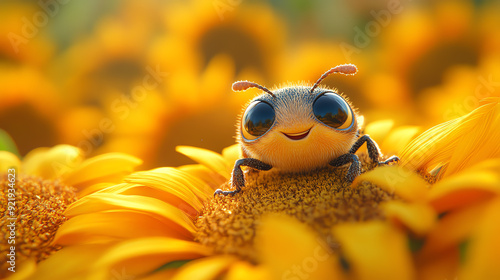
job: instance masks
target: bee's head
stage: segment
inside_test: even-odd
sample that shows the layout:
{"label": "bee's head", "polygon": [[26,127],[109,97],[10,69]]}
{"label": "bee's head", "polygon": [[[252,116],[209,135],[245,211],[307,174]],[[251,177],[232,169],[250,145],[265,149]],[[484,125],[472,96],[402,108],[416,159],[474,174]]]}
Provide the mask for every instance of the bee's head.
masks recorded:
{"label": "bee's head", "polygon": [[327,165],[330,160],[348,152],[358,136],[359,125],[358,116],[348,100],[334,90],[318,87],[320,82],[331,73],[355,74],[357,70],[354,65],[341,65],[327,71],[312,87],[303,85],[284,87],[271,91],[264,87],[252,82],[242,81],[233,84],[233,90],[237,91],[255,87],[262,90],[266,93],[251,100],[240,119],[238,127],[238,140],[242,147],[243,154],[247,157],[256,158],[284,171],[306,171]]}

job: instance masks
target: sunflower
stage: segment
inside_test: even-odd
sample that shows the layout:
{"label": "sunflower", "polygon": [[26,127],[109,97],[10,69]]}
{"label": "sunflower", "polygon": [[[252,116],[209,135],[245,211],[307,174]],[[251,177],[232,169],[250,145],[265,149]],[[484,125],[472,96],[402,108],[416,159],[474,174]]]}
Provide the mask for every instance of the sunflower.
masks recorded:
{"label": "sunflower", "polygon": [[151,168],[156,166],[177,165],[187,162],[184,158],[176,153],[174,148],[181,143],[192,145],[198,145],[203,144],[209,147],[223,147],[232,144],[232,129],[242,103],[242,95],[230,94],[230,88],[220,86],[230,84],[234,76],[234,72],[231,61],[224,57],[219,56],[213,59],[200,75],[193,72],[179,73],[169,73],[164,79],[160,81],[157,89],[144,91],[140,97],[126,99],[120,93],[110,95],[107,99],[106,114],[114,125],[113,131],[106,135],[106,140],[95,152],[100,153],[109,152],[117,150],[131,154],[145,160],[145,166]]}
{"label": "sunflower", "polygon": [[[174,151],[177,144],[200,146],[208,149],[219,150],[233,143],[232,136],[233,120],[237,117],[242,107],[249,99],[252,93],[233,94],[227,85],[239,77],[258,80],[275,73],[273,61],[284,47],[284,39],[283,24],[268,5],[243,3],[224,12],[224,18],[220,19],[217,8],[224,1],[188,1],[166,4],[163,10],[164,23],[158,35],[145,52],[147,58],[146,63],[156,69],[168,74],[146,98],[129,106],[124,102],[117,103],[125,109],[116,114],[116,107],[108,105],[121,100],[120,93],[111,95],[106,107],[117,128],[98,152],[105,152],[118,149],[145,159],[145,164],[149,167],[185,164],[189,161]],[[125,110],[130,113],[127,118],[122,117]],[[259,21],[255,21],[255,14],[259,14]],[[212,123],[218,125],[206,125]]]}
{"label": "sunflower", "polygon": [[[110,9],[114,12],[107,12],[96,20],[89,22],[95,25],[91,33],[77,36],[75,41],[55,58],[50,68],[49,75],[60,93],[59,99],[65,106],[61,110],[57,125],[60,143],[68,143],[79,147],[88,155],[97,155],[109,152],[120,151],[149,160],[152,151],[144,151],[144,147],[153,146],[148,143],[139,146],[136,142],[130,144],[129,139],[150,139],[149,128],[145,123],[155,125],[158,120],[141,119],[140,126],[129,119],[129,113],[135,110],[145,96],[158,104],[163,104],[164,100],[158,100],[159,93],[158,80],[155,76],[156,64],[146,65],[145,54],[151,40],[156,34],[157,20],[159,3],[146,3],[134,1],[123,1],[118,5],[111,3],[97,5],[101,8]],[[125,133],[121,130],[125,125],[129,128]],[[116,140],[116,135],[124,139],[124,141]],[[154,89],[145,91],[145,87]],[[152,110],[151,115],[157,117]],[[123,126],[124,120],[129,121]],[[71,9],[67,13],[72,14]]]}
{"label": "sunflower", "polygon": [[498,213],[500,182],[500,152],[497,142],[499,132],[497,128],[500,123],[500,97],[490,97],[480,101],[481,106],[468,114],[441,124],[425,132],[411,142],[401,154],[403,161],[402,166],[425,173],[429,171],[437,181],[427,193],[427,202],[441,217],[436,225],[427,234],[424,245],[417,253],[417,262],[422,265],[421,273],[428,279],[437,279],[437,275],[458,275],[458,279],[497,279],[500,275],[498,254],[499,240],[491,238],[499,233],[498,224]]}
{"label": "sunflower", "polygon": [[[155,33],[154,25],[157,6],[135,1],[124,1],[115,11],[99,18],[96,22],[92,22],[95,26],[93,32],[88,35],[80,37],[54,59],[49,72],[54,80],[57,80],[61,92],[72,93],[63,96],[67,105],[91,105],[99,107],[107,105],[102,97],[114,92],[118,92],[128,95],[133,87],[139,85],[148,73],[147,65],[145,61],[144,52]],[[106,4],[112,7],[114,4]]]}
{"label": "sunflower", "polygon": [[428,88],[421,92],[418,106],[422,108],[421,113],[434,119],[450,120],[470,112],[477,107],[482,99],[489,97],[500,97],[500,83],[498,83],[496,77],[500,77],[500,67],[498,67],[500,61],[500,57],[489,56],[476,67],[462,66],[456,66],[451,68],[447,71],[442,83],[438,86]]}
{"label": "sunflower", "polygon": [[39,70],[29,66],[16,66],[0,64],[0,127],[9,133],[17,142],[20,154],[24,155],[29,151],[37,147],[31,140],[35,137],[38,141],[38,145],[47,146],[55,145],[58,141],[59,129],[58,125],[60,114],[61,106],[53,86]]}
{"label": "sunflower", "polygon": [[36,16],[39,8],[34,2],[2,2],[0,5],[0,18],[2,18],[2,24],[0,27],[0,64],[20,65],[20,64],[32,66],[35,68],[45,68],[53,56],[55,47],[46,36],[36,36],[44,32],[43,28],[39,28],[44,20],[42,16]]}
{"label": "sunflower", "polygon": [[67,207],[78,199],[79,191],[86,188],[89,184],[118,182],[123,176],[131,172],[133,168],[142,162],[138,159],[121,153],[107,154],[85,160],[83,151],[75,147],[67,145],[58,145],[51,148],[38,148],[29,152],[22,161],[13,153],[6,151],[0,151],[0,199],[2,207],[0,220],[2,241],[0,245],[2,252],[8,252],[1,256],[1,277],[11,276],[16,277],[23,277],[36,267],[36,263],[41,262],[62,247],[52,243],[56,231],[62,223],[67,220],[63,213]]}
{"label": "sunflower", "polygon": [[500,151],[496,142],[500,117],[500,98],[490,98],[482,101],[481,106],[464,116],[436,126],[416,137],[418,127],[393,127],[393,121],[380,121],[367,126],[366,131],[372,132],[383,148],[390,148],[402,157],[401,166],[376,167],[366,162],[366,154],[360,154],[365,172],[350,185],[343,181],[344,170],[328,168],[305,174],[283,174],[271,172],[246,172],[247,187],[234,197],[213,197],[214,189],[230,189],[228,182],[233,162],[241,156],[237,144],[226,148],[220,154],[204,149],[182,146],[176,150],[199,163],[176,168],[166,167],[132,173],[116,184],[94,184],[82,189],[80,199],[67,207],[64,213],[69,219],[58,229],[52,244],[65,247],[41,263],[28,279],[160,279],[307,279],[456,279],[495,279],[499,276],[498,255],[500,173]]}
{"label": "sunflower", "polygon": [[[476,39],[477,31],[472,23],[474,15],[477,11],[471,1],[441,1],[439,2],[430,2],[426,5],[414,5],[402,6],[404,16],[394,18],[381,35],[380,60],[388,63],[383,66],[388,69],[393,69],[408,81],[409,87],[414,94],[427,87],[439,84],[443,74],[448,67],[458,64],[476,65],[479,55],[477,44],[482,43]],[[400,36],[411,32],[412,36]]]}
{"label": "sunflower", "polygon": [[[63,90],[74,93],[68,103],[81,105],[76,109],[66,114],[61,125],[65,142],[77,145],[82,141],[90,142],[94,139],[82,139],[80,131],[91,132],[97,140],[91,151],[93,155],[118,150],[144,159],[147,167],[182,164],[188,162],[175,152],[174,147],[182,143],[189,145],[202,145],[207,148],[218,149],[231,144],[232,121],[240,112],[240,108],[248,99],[248,94],[230,94],[230,88],[225,86],[235,79],[235,73],[249,77],[248,73],[271,72],[269,59],[274,57],[283,45],[280,29],[280,22],[266,5],[258,5],[248,10],[237,8],[227,14],[224,21],[220,20],[210,1],[194,1],[190,3],[168,3],[163,6],[136,3],[130,0],[116,15],[106,16],[96,24],[95,33],[71,47],[60,56],[52,70],[54,75],[63,76]],[[220,43],[221,37],[228,41],[231,35],[237,33],[256,49],[242,48],[246,43],[235,40],[232,44]],[[109,132],[97,131],[100,119],[110,119],[112,124]],[[156,20],[143,19],[151,15],[158,20],[160,12],[165,20],[165,25],[150,26]],[[256,60],[247,58],[252,51],[259,57],[259,68],[253,67]],[[269,35],[266,25],[275,26],[278,36]],[[253,12],[263,17],[260,23],[255,24]],[[66,70],[69,66],[75,69],[69,76]],[[223,48],[214,50],[216,40]],[[82,62],[81,56],[94,58]],[[217,123],[217,126],[206,126],[208,122]],[[252,73],[251,77],[261,76]],[[75,129],[75,123],[81,125]]]}
{"label": "sunflower", "polygon": [[39,139],[38,145],[51,146],[58,143],[58,113],[61,109],[56,92],[51,83],[44,74],[49,61],[53,58],[54,45],[44,34],[43,29],[37,27],[41,17],[33,18],[38,11],[35,3],[3,2],[0,6],[0,17],[3,21],[0,30],[0,127],[18,140],[19,152],[24,155],[36,146],[29,140],[34,137]]}
{"label": "sunflower", "polygon": [[[334,50],[339,50],[339,46],[340,42],[334,42],[307,40],[307,41],[287,50],[280,58],[278,65],[282,66],[277,70],[278,81],[301,81],[314,82],[324,73],[325,69],[331,68],[331,65],[338,65],[346,62],[346,58],[341,51],[331,51]],[[338,76],[332,81],[325,81],[325,85],[334,88],[338,88],[339,91],[345,93],[351,101],[359,106],[365,106],[368,100],[362,94],[362,89],[360,85],[365,83],[367,72],[361,71],[354,77]],[[365,57],[356,57],[352,62],[361,69],[367,69],[368,59]]]}
{"label": "sunflower", "polygon": [[[495,1],[474,2],[470,1],[429,1],[424,4],[409,3],[402,5],[401,16],[391,15],[390,24],[385,26],[379,36],[373,39],[378,43],[369,51],[378,69],[378,74],[372,75],[367,82],[366,93],[377,108],[385,108],[397,114],[407,115],[406,121],[417,121],[421,125],[432,125],[437,116],[441,120],[443,112],[454,110],[455,103],[465,99],[477,92],[477,87],[482,87],[480,97],[466,110],[462,109],[460,113],[446,116],[446,120],[468,113],[477,106],[478,100],[487,97],[486,93],[493,87],[498,87],[498,68],[492,65],[498,65],[499,40],[498,19],[494,15],[498,14],[500,7]],[[374,95],[372,92],[390,92],[388,97]],[[446,97],[442,98],[442,90],[436,96],[437,90],[441,90],[444,84]],[[385,117],[394,117],[387,113],[378,113]]]}
{"label": "sunflower", "polygon": [[[274,59],[285,47],[285,40],[286,36],[283,24],[270,7],[264,3],[254,4],[219,1],[203,1],[189,1],[167,5],[165,9],[165,35],[158,39],[150,54],[150,61],[161,65],[163,69],[173,72],[182,71],[189,71],[200,72],[207,66],[212,59],[221,54],[226,54],[234,63],[237,76],[243,72],[259,73],[263,77],[269,77],[274,75]],[[254,19],[257,14],[260,20]]]}

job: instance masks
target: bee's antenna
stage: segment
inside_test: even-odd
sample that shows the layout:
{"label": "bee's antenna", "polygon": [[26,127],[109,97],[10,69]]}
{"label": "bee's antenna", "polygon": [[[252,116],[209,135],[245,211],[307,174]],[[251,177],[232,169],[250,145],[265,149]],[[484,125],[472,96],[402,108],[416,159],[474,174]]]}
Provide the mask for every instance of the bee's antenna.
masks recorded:
{"label": "bee's antenna", "polygon": [[[310,90],[311,94],[314,90],[321,82],[324,79],[329,75],[333,73],[340,73],[346,75],[353,75],[357,73],[357,67],[353,64],[342,64],[344,65],[339,65],[333,68],[332,68],[323,74],[316,82]],[[233,87],[234,89],[234,84]]]}
{"label": "bee's antenna", "polygon": [[248,89],[249,88],[254,87],[260,89],[265,92],[270,94],[271,96],[275,97],[275,95],[268,89],[256,83],[247,81],[237,81],[232,84],[232,87],[233,91],[243,91]]}

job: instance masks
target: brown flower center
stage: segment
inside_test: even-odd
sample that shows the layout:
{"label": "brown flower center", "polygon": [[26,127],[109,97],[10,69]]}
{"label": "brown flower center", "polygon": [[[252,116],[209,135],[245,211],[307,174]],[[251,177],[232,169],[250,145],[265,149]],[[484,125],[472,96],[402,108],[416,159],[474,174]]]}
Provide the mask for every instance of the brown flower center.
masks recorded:
{"label": "brown flower center", "polygon": [[[198,230],[196,238],[200,243],[213,248],[218,253],[235,254],[255,262],[255,252],[253,248],[253,241],[260,217],[267,213],[278,213],[292,216],[312,227],[323,238],[334,248],[335,243],[331,233],[331,227],[336,224],[349,221],[362,221],[376,219],[384,219],[383,211],[378,207],[380,202],[391,200],[395,197],[369,182],[364,182],[356,188],[351,187],[343,180],[347,168],[327,168],[304,174],[283,174],[270,172],[249,172],[245,175],[246,179],[246,186],[243,191],[233,196],[219,196],[209,201],[197,221]],[[361,156],[364,170],[374,168],[366,163],[366,156]],[[226,183],[221,189],[230,189]]]}
{"label": "brown flower center", "polygon": [[0,260],[0,268],[2,272],[6,272],[9,265],[6,258],[11,246],[15,247],[16,259],[16,265],[28,258],[32,259],[38,262],[45,259],[52,253],[60,249],[60,246],[54,246],[51,243],[56,231],[59,227],[66,219],[63,213],[68,205],[76,200],[76,190],[72,187],[61,184],[59,181],[45,180],[39,177],[16,174],[17,177],[13,188],[15,189],[15,197],[8,195],[11,193],[7,174],[0,174],[0,203],[1,207],[0,228],[0,233],[3,240],[15,240],[13,241],[0,243],[0,250],[7,253],[1,255]]}

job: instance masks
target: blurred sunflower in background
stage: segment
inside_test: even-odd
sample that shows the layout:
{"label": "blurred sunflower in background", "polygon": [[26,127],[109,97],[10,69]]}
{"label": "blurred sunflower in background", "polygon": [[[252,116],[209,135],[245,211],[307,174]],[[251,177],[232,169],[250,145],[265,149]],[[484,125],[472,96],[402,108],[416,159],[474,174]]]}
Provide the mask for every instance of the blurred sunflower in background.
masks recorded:
{"label": "blurred sunflower in background", "polygon": [[[0,275],[12,279],[495,279],[500,278],[499,208],[500,172],[498,134],[500,115],[500,4],[496,1],[290,1],[228,1],[224,0],[160,1],[36,1],[0,2],[0,104],[1,244],[3,253]],[[361,71],[356,77],[333,77],[324,83],[348,96],[367,120],[362,132],[371,135],[385,154],[396,154],[402,159],[398,166],[376,167],[366,163],[366,147],[358,152],[365,171],[351,186],[342,180],[345,169],[326,169],[308,174],[285,175],[271,172],[246,172],[247,188],[235,197],[213,197],[214,189],[227,188],[234,161],[242,157],[234,138],[237,115],[258,90],[234,93],[229,86],[236,80],[252,80],[271,89],[284,85],[315,81],[325,70],[343,63],[355,63]],[[9,173],[15,170],[16,208],[9,210]],[[9,272],[10,235],[16,237],[16,273]],[[16,219],[14,232],[8,227],[11,210]],[[132,171],[143,162],[140,171]]]}
{"label": "blurred sunflower in background", "polygon": [[[380,32],[380,44],[374,51],[379,70],[368,78],[368,92],[384,91],[392,93],[379,97],[373,94],[371,98],[380,109],[386,107],[388,112],[384,113],[378,112],[377,115],[397,119],[396,114],[404,115],[406,124],[415,120],[417,115],[420,120],[419,124],[432,125],[437,118],[449,120],[470,112],[477,107],[480,99],[495,95],[500,75],[498,71],[498,51],[497,32],[491,32],[491,28],[499,24],[497,17],[491,15],[499,11],[499,5],[494,1],[486,1],[480,6],[471,1],[440,1],[421,4],[408,3],[400,8],[403,16],[387,20],[385,15],[378,15],[383,24],[387,23],[386,32]],[[454,87],[449,90],[442,87]]]}

